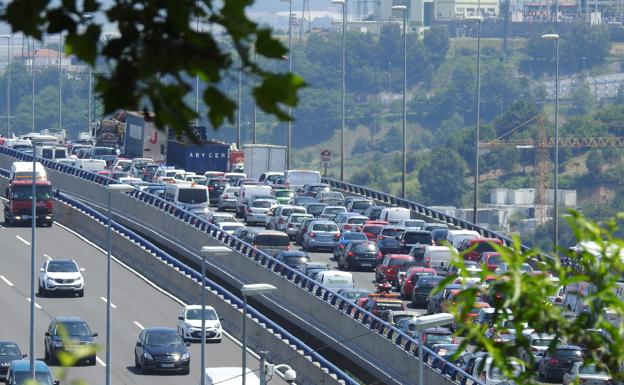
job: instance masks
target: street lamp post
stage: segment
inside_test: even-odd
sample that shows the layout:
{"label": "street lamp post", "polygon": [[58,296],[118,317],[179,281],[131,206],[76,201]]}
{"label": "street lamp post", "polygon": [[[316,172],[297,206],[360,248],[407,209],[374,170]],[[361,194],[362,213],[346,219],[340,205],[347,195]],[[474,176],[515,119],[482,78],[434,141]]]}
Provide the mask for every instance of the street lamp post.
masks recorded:
{"label": "street lamp post", "polygon": [[403,14],[403,81],[402,126],[402,169],[401,192],[401,197],[406,198],[406,146],[407,137],[406,132],[406,97],[407,79],[406,75],[407,59],[407,5],[397,5],[392,7],[392,10],[401,11]]}
{"label": "street lamp post", "polygon": [[202,308],[201,323],[201,343],[200,358],[201,364],[200,385],[206,385],[206,372],[205,367],[206,363],[205,356],[206,334],[206,327],[205,323],[206,319],[206,280],[205,278],[206,274],[205,270],[206,262],[206,257],[222,254],[228,254],[232,251],[224,246],[205,246],[201,248],[202,261],[202,265],[201,269],[202,281],[201,304]]}
{"label": "street lamp post", "polygon": [[[88,119],[88,123],[87,127],[90,132],[90,125],[92,121],[92,108],[91,104],[92,98],[92,70],[91,65],[88,65],[88,113],[87,117]],[[94,15],[90,14],[85,14],[81,16],[81,20],[83,24],[87,24],[92,21]]]}
{"label": "street lamp post", "polygon": [[[288,23],[288,68],[289,72],[292,72],[292,13],[292,0],[279,0],[289,4]],[[292,129],[292,122],[290,119],[287,124],[287,136],[286,145],[287,149],[286,164],[288,170],[291,164],[291,151]],[[292,114],[292,108],[289,104],[288,108],[288,112],[289,118]]]}
{"label": "street lamp post", "polygon": [[35,366],[35,349],[34,345],[35,333],[35,289],[36,239],[36,174],[36,169],[37,159],[35,146],[33,146],[32,159],[32,202],[31,225],[31,236],[30,287],[30,299],[29,346],[30,361],[29,361],[32,380],[34,381],[36,377]]}
{"label": "street lamp post", "polygon": [[61,32],[59,35],[59,53],[58,57],[59,65],[59,103],[58,107],[59,115],[58,121],[59,129],[62,129],[62,78],[63,74],[62,59],[63,45],[64,47],[63,36]]}
{"label": "street lamp post", "polygon": [[111,344],[112,340],[111,331],[111,308],[112,304],[111,291],[112,244],[112,228],[111,224],[112,220],[112,207],[111,198],[113,192],[122,193],[133,191],[134,187],[127,184],[111,184],[107,186],[108,198],[108,237],[107,260],[107,278],[106,311],[106,356],[105,385],[111,385]]}
{"label": "street lamp post", "polygon": [[556,253],[558,242],[558,231],[559,233],[558,224],[559,217],[558,196],[558,180],[559,158],[559,123],[558,119],[559,115],[559,42],[560,36],[557,34],[545,34],[540,37],[545,40],[555,41],[556,70],[555,87],[555,121],[554,144],[554,189],[553,187],[554,198],[553,203],[554,207],[553,218],[553,247]]}
{"label": "street lamp post", "polygon": [[[32,47],[31,68],[31,77],[32,107],[32,131],[34,134],[35,130],[35,75],[34,71],[35,57],[35,42],[34,38],[31,38],[32,42]],[[33,149],[33,154],[34,152],[34,147]]]}
{"label": "street lamp post", "polygon": [[260,295],[269,294],[275,291],[276,287],[271,285],[262,283],[252,284],[243,285],[241,289],[241,294],[242,292],[244,302],[243,309],[242,336],[242,385],[246,385],[246,329],[247,307],[247,297]]}
{"label": "street lamp post", "polygon": [[473,194],[473,224],[477,224],[478,220],[479,184],[479,165],[480,151],[479,147],[480,133],[480,79],[481,75],[480,66],[480,42],[482,17],[478,15],[466,18],[467,21],[474,21],[477,25],[477,64],[476,87],[476,118],[475,141],[475,147],[474,160],[475,164]]}
{"label": "street lamp post", "polygon": [[12,35],[8,34],[9,35],[0,35],[0,38],[6,38],[8,43],[7,62],[7,85],[6,89],[7,107],[7,138],[11,137],[10,136],[11,128],[11,92],[10,94],[11,86],[11,70],[12,48]]}
{"label": "street lamp post", "polygon": [[344,181],[345,148],[346,113],[345,108],[346,80],[346,57],[345,53],[346,31],[346,4],[345,0],[331,0],[331,4],[340,5],[342,8],[342,24],[341,31],[342,35],[341,52],[341,110],[342,116],[340,149],[340,180]]}
{"label": "street lamp post", "polygon": [[423,362],[423,351],[422,330],[433,327],[450,324],[455,318],[453,314],[449,313],[439,313],[433,315],[418,317],[415,322],[414,322],[418,337],[418,385],[424,385]]}

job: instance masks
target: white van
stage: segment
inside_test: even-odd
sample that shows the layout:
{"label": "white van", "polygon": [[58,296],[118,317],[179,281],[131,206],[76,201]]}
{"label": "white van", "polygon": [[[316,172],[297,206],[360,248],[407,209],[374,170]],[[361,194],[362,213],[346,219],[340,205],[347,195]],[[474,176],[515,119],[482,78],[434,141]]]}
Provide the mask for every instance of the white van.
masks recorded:
{"label": "white van", "polygon": [[354,279],[352,273],[343,271],[333,270],[326,270],[318,273],[316,277],[316,281],[322,285],[327,288],[336,290],[348,288],[355,288],[355,284]]}
{"label": "white van", "polygon": [[304,184],[317,184],[321,183],[321,176],[319,171],[299,170],[288,170],[284,172],[284,183],[287,189],[290,189],[296,191],[303,188]]}
{"label": "white van", "polygon": [[394,207],[387,207],[381,210],[378,220],[382,221],[386,221],[393,225],[405,220],[409,220],[411,217],[411,212],[408,208]]}
{"label": "white van", "polygon": [[82,159],[71,156],[68,158],[55,160],[59,163],[65,164],[79,169],[91,172],[96,172],[102,171],[106,169],[106,161],[102,159]]}
{"label": "white van", "polygon": [[477,231],[461,229],[459,230],[450,230],[448,231],[446,240],[454,247],[458,249],[462,242],[467,239],[471,239],[480,237],[480,235]]}
{"label": "white van", "polygon": [[[13,162],[10,172],[10,180],[12,181],[16,179],[28,180],[32,180],[32,176],[33,172],[32,162]],[[36,180],[47,180],[47,175],[45,169],[40,162],[36,162],[35,169]]]}
{"label": "white van", "polygon": [[444,246],[430,246],[425,249],[423,257],[425,263],[425,267],[434,269],[438,275],[447,275],[451,262],[453,255],[451,248]]}
{"label": "white van", "polygon": [[244,209],[247,202],[251,197],[256,196],[272,196],[272,190],[271,186],[265,185],[241,185],[240,188],[236,206],[236,212],[242,217],[244,214]]}
{"label": "white van", "polygon": [[39,158],[53,160],[67,158],[68,154],[67,152],[67,148],[63,146],[49,146],[46,145],[42,146],[35,146],[36,156]]}
{"label": "white van", "polygon": [[[242,367],[205,367],[205,377],[206,385],[240,385],[242,382]],[[247,385],[260,385],[260,380],[251,369],[247,368],[245,372],[245,380]]]}
{"label": "white van", "polygon": [[193,184],[168,184],[165,186],[164,199],[166,200],[182,206],[185,210],[198,209],[209,210],[209,193],[208,189],[205,185]]}
{"label": "white van", "polygon": [[5,146],[12,148],[16,150],[23,151],[28,149],[32,149],[32,145],[30,140],[28,139],[18,139],[12,138],[10,139],[6,139],[5,144]]}

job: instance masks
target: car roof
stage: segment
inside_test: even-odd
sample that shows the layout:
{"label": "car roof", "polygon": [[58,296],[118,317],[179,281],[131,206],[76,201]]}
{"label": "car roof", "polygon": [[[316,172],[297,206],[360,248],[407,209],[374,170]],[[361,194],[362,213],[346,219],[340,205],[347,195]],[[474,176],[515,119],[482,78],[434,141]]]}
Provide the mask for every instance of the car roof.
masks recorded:
{"label": "car roof", "polygon": [[411,256],[407,254],[387,254],[386,257],[388,257],[391,259],[404,259],[406,260],[413,259],[413,256]]}
{"label": "car roof", "polygon": [[423,333],[430,334],[453,335],[452,334],[452,332],[447,328],[438,327],[434,327],[432,328],[428,328],[423,330]]}
{"label": "car roof", "polygon": [[53,320],[57,322],[84,322],[86,323],[82,318],[75,316],[55,316]]}
{"label": "car roof", "polygon": [[147,333],[156,332],[170,332],[177,333],[177,331],[175,328],[167,327],[148,327],[150,328],[146,328],[143,330]]}
{"label": "car roof", "polygon": [[[23,359],[21,360],[15,360],[11,362],[11,364],[13,371],[26,371],[30,370],[30,360]],[[38,371],[49,371],[49,368],[46,363],[40,360],[35,360],[35,370]]]}
{"label": "car roof", "polygon": [[[183,308],[186,310],[196,310],[194,309],[200,310],[202,307],[202,305],[187,305]],[[208,309],[214,310],[214,308],[212,306],[206,305],[205,308]]]}

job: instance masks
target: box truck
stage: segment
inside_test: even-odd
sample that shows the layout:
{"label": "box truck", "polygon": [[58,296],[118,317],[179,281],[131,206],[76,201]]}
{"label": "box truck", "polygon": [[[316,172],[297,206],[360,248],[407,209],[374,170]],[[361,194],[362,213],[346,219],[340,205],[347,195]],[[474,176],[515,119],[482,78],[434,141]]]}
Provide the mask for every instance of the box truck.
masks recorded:
{"label": "box truck", "polygon": [[229,154],[230,147],[228,144],[216,142],[209,142],[201,144],[195,144],[183,142],[175,140],[169,140],[167,147],[167,165],[170,166],[203,175],[207,171],[217,171],[228,172]]}
{"label": "box truck", "polygon": [[142,113],[139,112],[125,111],[125,123],[123,153],[126,158],[151,158],[155,163],[160,163],[166,161],[166,149],[168,137],[166,132],[159,131],[156,127],[153,121],[146,121]]}
{"label": "box truck", "polygon": [[282,146],[259,144],[249,144],[243,146],[244,158],[244,171],[248,178],[258,179],[262,173],[271,171],[274,172],[284,172],[286,169],[286,147]]}

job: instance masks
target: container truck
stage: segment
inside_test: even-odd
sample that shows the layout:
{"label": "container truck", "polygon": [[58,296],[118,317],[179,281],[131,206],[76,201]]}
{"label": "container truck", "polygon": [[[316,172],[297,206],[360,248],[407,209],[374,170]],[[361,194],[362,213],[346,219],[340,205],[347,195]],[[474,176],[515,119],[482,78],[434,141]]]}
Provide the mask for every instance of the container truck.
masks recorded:
{"label": "container truck", "polygon": [[224,172],[228,171],[229,155],[230,145],[218,142],[209,142],[198,144],[187,143],[175,140],[169,140],[167,147],[167,165],[202,175],[207,171],[220,171]]}
{"label": "container truck", "polygon": [[142,113],[137,112],[125,111],[125,123],[123,153],[126,158],[150,158],[157,163],[163,163],[166,159],[166,149],[168,137],[166,133],[158,130],[153,122],[146,121]]}
{"label": "container truck", "polygon": [[262,173],[270,172],[284,172],[286,169],[286,147],[282,146],[259,144],[243,145],[244,159],[244,171],[248,178],[258,179]]}

